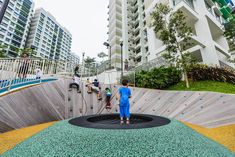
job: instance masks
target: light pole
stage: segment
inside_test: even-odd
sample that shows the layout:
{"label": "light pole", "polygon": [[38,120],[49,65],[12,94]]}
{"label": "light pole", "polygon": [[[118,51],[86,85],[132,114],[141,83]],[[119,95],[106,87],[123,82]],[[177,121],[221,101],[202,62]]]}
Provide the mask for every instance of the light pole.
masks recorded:
{"label": "light pole", "polygon": [[121,53],[121,80],[123,77],[123,41],[124,40],[120,39]]}
{"label": "light pole", "polygon": [[111,63],[112,65],[111,58],[111,51],[112,47],[111,46],[108,42],[104,42],[103,45],[104,45],[108,48],[106,49],[109,49],[109,60],[110,64],[109,62],[109,67],[111,70]]}
{"label": "light pole", "polygon": [[82,63],[81,76],[81,80],[82,82],[83,72],[85,67],[84,66],[84,60],[85,52],[83,52],[82,55]]}

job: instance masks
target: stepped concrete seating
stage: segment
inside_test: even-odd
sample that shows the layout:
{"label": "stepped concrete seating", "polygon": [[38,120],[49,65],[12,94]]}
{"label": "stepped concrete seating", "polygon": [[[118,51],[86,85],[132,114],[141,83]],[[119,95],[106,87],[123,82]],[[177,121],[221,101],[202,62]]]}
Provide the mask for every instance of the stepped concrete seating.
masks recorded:
{"label": "stepped concrete seating", "polygon": [[[37,124],[87,115],[111,113],[117,113],[119,109],[118,103],[115,98],[119,87],[114,85],[102,85],[102,91],[107,87],[112,88],[113,95],[111,100],[112,108],[111,110],[106,110],[105,93],[102,92],[103,96],[102,101],[98,101],[95,93],[89,94],[87,93],[87,89],[83,83],[81,86],[81,93],[78,93],[76,89],[69,91],[69,83],[71,83],[72,79],[61,78],[61,79],[29,88],[0,97],[0,132],[4,132],[15,129]],[[157,115],[175,119],[207,127],[217,127],[231,124],[235,124],[235,95],[209,92],[192,92],[164,91],[138,88],[131,88],[132,92],[131,105],[131,113],[139,113]]]}

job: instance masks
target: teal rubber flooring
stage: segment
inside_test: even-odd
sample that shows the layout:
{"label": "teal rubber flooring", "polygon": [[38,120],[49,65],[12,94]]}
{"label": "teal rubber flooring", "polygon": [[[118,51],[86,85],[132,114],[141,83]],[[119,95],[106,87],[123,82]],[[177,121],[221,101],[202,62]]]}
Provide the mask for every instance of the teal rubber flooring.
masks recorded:
{"label": "teal rubber flooring", "polygon": [[4,157],[235,157],[235,154],[234,154],[223,146],[197,133],[180,122],[174,120],[168,125],[154,128],[130,130],[104,130],[84,128],[71,125],[66,121],[62,121],[57,123],[19,144],[15,147],[2,155]]}

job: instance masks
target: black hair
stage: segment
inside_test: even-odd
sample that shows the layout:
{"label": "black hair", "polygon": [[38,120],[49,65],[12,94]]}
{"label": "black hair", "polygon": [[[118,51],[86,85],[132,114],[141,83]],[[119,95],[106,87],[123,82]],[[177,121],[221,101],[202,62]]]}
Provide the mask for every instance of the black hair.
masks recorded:
{"label": "black hair", "polygon": [[25,56],[29,57],[29,54],[25,52],[21,54],[23,55],[21,56],[27,55]]}
{"label": "black hair", "polygon": [[99,80],[95,79],[93,80],[96,82]]}
{"label": "black hair", "polygon": [[125,79],[123,81],[122,79],[122,84],[123,86],[127,86],[129,81]]}
{"label": "black hair", "polygon": [[75,74],[75,76],[80,78],[80,75],[79,74]]}
{"label": "black hair", "polygon": [[105,90],[110,90],[110,88],[106,87]]}

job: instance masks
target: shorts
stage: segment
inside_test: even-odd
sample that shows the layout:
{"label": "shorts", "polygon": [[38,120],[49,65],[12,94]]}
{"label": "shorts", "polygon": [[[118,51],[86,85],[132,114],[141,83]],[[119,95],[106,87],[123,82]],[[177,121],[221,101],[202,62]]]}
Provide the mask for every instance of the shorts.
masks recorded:
{"label": "shorts", "polygon": [[94,92],[99,93],[100,92],[100,88],[95,86],[93,86],[91,87]]}
{"label": "shorts", "polygon": [[128,106],[120,106],[120,117],[123,118],[130,118],[130,105],[126,105]]}

